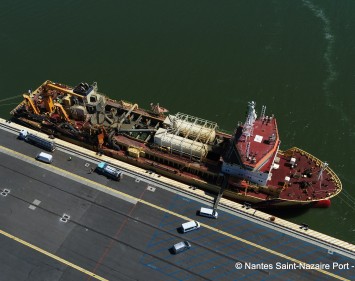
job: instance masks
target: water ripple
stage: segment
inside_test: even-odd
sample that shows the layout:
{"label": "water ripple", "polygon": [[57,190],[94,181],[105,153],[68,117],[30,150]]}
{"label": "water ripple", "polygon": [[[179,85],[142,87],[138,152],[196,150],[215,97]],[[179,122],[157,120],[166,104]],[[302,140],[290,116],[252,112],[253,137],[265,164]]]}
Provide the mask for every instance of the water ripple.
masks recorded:
{"label": "water ripple", "polygon": [[331,24],[329,19],[325,13],[323,9],[317,6],[309,0],[302,0],[303,4],[318,18],[320,19],[323,25],[323,36],[327,43],[326,49],[323,56],[326,64],[328,76],[323,83],[323,90],[325,94],[326,98],[326,102],[328,106],[333,108],[336,107],[332,104],[331,99],[333,94],[330,88],[331,84],[337,79],[337,72],[332,61],[333,47],[335,41],[335,37],[331,29]]}

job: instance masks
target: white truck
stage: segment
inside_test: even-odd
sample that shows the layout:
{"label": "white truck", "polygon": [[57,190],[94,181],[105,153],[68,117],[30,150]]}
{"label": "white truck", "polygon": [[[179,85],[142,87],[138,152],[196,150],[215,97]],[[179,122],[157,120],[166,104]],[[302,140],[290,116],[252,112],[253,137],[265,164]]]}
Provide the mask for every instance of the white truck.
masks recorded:
{"label": "white truck", "polygon": [[53,151],[55,150],[55,146],[54,142],[42,138],[36,135],[30,133],[26,130],[21,130],[19,134],[19,139],[25,140],[27,142],[35,145],[44,149],[48,151]]}

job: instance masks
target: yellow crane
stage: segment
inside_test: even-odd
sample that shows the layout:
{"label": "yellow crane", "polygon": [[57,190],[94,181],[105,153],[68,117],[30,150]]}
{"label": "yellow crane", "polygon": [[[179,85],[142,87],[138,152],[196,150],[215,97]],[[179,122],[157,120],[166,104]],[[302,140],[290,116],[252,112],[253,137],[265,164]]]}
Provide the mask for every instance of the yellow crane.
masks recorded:
{"label": "yellow crane", "polygon": [[40,113],[38,109],[34,103],[33,102],[31,98],[27,94],[23,94],[24,99],[26,100],[28,105],[30,106],[32,110],[35,114],[39,115]]}
{"label": "yellow crane", "polygon": [[82,99],[83,99],[83,95],[82,95],[75,93],[71,90],[64,88],[60,87],[49,82],[45,85],[50,89],[60,91],[60,92],[68,94],[74,96],[78,97]]}
{"label": "yellow crane", "polygon": [[71,121],[66,111],[61,104],[57,103],[54,103],[54,105],[57,109],[59,112],[57,113],[61,114],[61,115],[67,122],[71,123]]}

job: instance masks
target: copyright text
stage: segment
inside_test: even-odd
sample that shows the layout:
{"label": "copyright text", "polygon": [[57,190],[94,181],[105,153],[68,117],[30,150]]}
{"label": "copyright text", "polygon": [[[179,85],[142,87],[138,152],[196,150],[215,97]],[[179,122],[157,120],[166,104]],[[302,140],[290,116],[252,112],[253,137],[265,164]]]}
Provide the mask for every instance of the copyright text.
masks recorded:
{"label": "copyright text", "polygon": [[286,263],[276,262],[275,264],[269,263],[252,263],[244,262],[246,263],[238,262],[234,265],[236,269],[251,269],[270,270],[274,269],[279,270],[289,270],[300,269],[307,270],[318,269],[327,270],[331,269],[348,270],[355,267],[355,266],[348,263],[340,263],[336,262],[330,263],[317,263],[313,264],[305,263]]}

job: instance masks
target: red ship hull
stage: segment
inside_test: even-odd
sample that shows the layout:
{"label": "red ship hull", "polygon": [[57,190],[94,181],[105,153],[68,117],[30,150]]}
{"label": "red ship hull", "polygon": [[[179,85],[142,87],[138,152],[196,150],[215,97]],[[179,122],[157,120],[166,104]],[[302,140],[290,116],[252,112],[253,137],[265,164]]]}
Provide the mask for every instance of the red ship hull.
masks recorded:
{"label": "red ship hull", "polygon": [[24,96],[25,100],[12,111],[13,120],[24,125],[90,149],[101,152],[109,156],[216,194],[221,193],[226,197],[242,202],[249,202],[256,208],[315,206],[324,207],[329,206],[329,199],[340,193],[342,188],[340,180],[328,166],[312,155],[298,148],[293,148],[283,152],[279,150],[280,142],[275,118],[268,117],[256,118],[256,114],[250,110],[249,118],[243,126],[239,126],[233,136],[218,131],[215,123],[182,114],[166,117],[159,111],[152,112],[126,102],[112,100],[89,88],[90,92],[83,94],[70,87],[47,81],[33,93]]}

